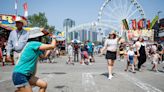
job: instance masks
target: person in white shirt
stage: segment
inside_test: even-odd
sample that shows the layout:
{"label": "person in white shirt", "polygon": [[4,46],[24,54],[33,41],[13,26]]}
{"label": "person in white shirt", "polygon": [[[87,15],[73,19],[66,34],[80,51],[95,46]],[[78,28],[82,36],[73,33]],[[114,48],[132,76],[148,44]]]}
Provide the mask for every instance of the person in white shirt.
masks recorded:
{"label": "person in white shirt", "polygon": [[75,64],[72,62],[73,54],[73,50],[72,43],[70,43],[68,47],[68,57],[67,64]]}
{"label": "person in white shirt", "polygon": [[131,46],[127,53],[128,57],[127,64],[127,68],[124,70],[127,71],[128,69],[129,63],[131,65],[132,69],[132,73],[136,73],[134,69],[134,59],[135,53],[132,46]]}
{"label": "person in white shirt", "polygon": [[112,77],[112,73],[114,62],[116,59],[117,52],[118,42],[119,42],[121,38],[117,38],[116,36],[117,36],[115,32],[111,32],[109,35],[108,39],[106,39],[104,46],[101,51],[101,54],[103,54],[103,52],[106,48],[106,51],[107,49],[106,56],[108,66],[108,70],[109,76],[108,74],[108,79],[111,80],[113,76]]}

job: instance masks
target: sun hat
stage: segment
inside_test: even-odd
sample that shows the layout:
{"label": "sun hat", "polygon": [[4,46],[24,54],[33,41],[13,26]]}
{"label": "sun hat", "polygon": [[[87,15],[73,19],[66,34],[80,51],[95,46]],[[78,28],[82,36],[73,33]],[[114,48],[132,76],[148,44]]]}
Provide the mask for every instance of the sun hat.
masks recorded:
{"label": "sun hat", "polygon": [[36,38],[42,36],[50,34],[43,28],[34,28],[28,32],[31,34],[29,35],[29,39],[34,38]]}
{"label": "sun hat", "polygon": [[108,34],[115,34],[116,36],[116,32],[114,31],[112,31]]}
{"label": "sun hat", "polygon": [[23,26],[26,26],[27,25],[27,21],[21,17],[19,16],[17,16],[15,20],[15,22],[19,22],[23,23]]}

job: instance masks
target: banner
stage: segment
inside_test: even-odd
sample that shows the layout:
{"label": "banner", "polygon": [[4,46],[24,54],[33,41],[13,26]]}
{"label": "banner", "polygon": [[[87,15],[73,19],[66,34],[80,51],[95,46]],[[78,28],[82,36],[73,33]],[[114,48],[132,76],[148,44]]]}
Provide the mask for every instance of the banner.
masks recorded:
{"label": "banner", "polygon": [[124,26],[126,30],[129,30],[129,27],[126,19],[123,19],[122,21]]}
{"label": "banner", "polygon": [[152,30],[142,29],[144,30],[136,30],[138,31],[134,30],[128,30],[127,33],[127,37],[129,41],[133,41],[139,39],[137,38],[141,36],[145,38],[143,39],[146,40],[153,41],[154,39],[154,31]]}
{"label": "banner", "polygon": [[27,3],[25,3],[23,4],[24,10],[24,17],[27,17],[28,15],[28,7]]}
{"label": "banner", "polygon": [[138,28],[139,30],[143,28],[143,20],[141,18],[138,22]]}
{"label": "banner", "polygon": [[150,29],[150,20],[147,20],[147,29]]}
{"label": "banner", "polygon": [[150,25],[150,29],[152,29],[156,22],[157,22],[159,18],[160,17],[156,16],[155,17],[152,21]]}
{"label": "banner", "polygon": [[[12,15],[0,14],[0,23],[3,24],[15,24],[15,22],[16,16],[14,15]],[[27,19],[25,17],[21,16],[20,15],[21,18],[27,21]]]}
{"label": "banner", "polygon": [[136,30],[137,26],[136,19],[133,19],[132,22],[132,29],[135,30]]}

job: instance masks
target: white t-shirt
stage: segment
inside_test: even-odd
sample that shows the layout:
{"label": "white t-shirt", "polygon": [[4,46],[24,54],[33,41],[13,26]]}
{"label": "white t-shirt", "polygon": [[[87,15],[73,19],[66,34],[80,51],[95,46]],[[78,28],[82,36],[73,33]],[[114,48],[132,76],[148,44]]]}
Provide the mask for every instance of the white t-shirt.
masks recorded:
{"label": "white t-shirt", "polygon": [[134,44],[139,48],[136,50],[139,50],[141,46],[141,45],[145,46],[147,45],[143,42],[140,42],[138,41]]}
{"label": "white t-shirt", "polygon": [[116,51],[117,50],[118,38],[114,39],[106,39],[104,46],[108,48],[106,49],[109,51]]}
{"label": "white t-shirt", "polygon": [[73,48],[70,44],[68,47],[68,54],[72,56],[73,54]]}
{"label": "white t-shirt", "polygon": [[135,54],[133,50],[131,51],[130,49],[127,54],[129,55],[127,56],[134,56],[134,54]]}
{"label": "white t-shirt", "polygon": [[133,44],[133,48],[136,53],[137,50],[135,44]]}

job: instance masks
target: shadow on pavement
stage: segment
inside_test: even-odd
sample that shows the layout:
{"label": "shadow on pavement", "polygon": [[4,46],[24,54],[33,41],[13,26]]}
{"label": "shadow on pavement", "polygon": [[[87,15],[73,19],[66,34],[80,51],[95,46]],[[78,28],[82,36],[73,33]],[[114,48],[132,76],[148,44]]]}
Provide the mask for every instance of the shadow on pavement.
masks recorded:
{"label": "shadow on pavement", "polygon": [[45,73],[40,73],[43,74],[57,74],[59,75],[64,74],[68,74],[64,72],[53,72],[47,73],[49,72]]}
{"label": "shadow on pavement", "polygon": [[[108,77],[108,73],[107,72],[105,73],[99,74],[104,76],[107,77]],[[115,74],[117,73],[112,73],[113,76],[117,75]]]}

